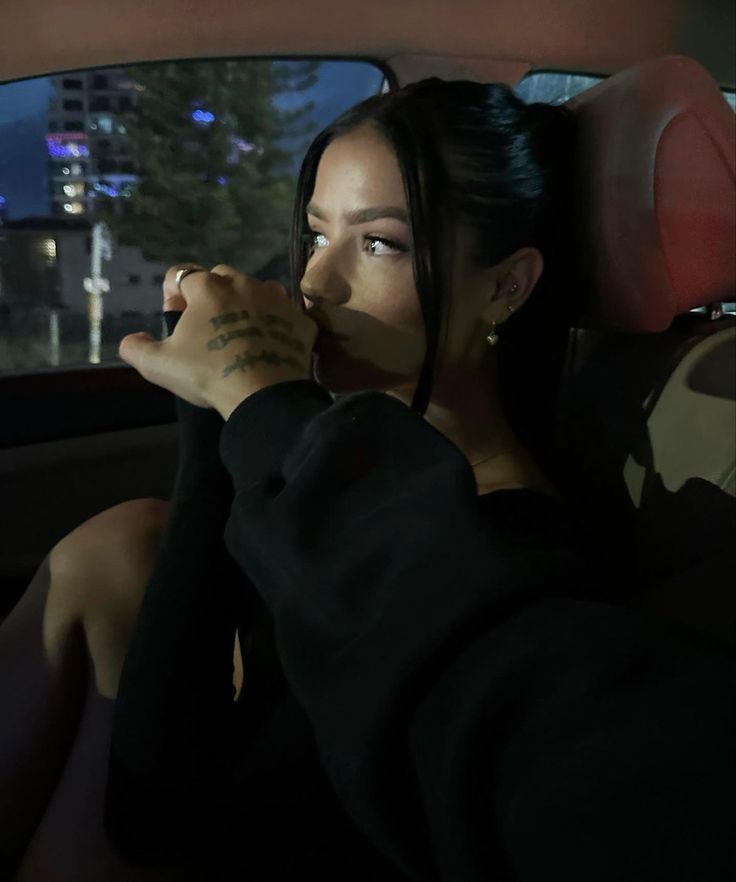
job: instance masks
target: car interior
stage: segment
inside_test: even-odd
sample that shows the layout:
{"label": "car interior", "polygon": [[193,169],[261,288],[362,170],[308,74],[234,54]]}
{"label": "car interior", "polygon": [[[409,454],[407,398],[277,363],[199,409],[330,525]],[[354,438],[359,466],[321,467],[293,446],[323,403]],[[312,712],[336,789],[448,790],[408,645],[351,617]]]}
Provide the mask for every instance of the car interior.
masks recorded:
{"label": "car interior", "polygon": [[[736,643],[736,597],[732,582],[736,553],[736,142],[734,110],[725,97],[736,88],[733,45],[734,5],[726,0],[655,0],[651,2],[591,0],[496,0],[407,0],[400,4],[376,0],[367,7],[344,0],[233,2],[205,0],[206,13],[183,0],[134,5],[111,2],[29,0],[3,15],[0,94],[4,84],[52,74],[166,60],[231,58],[360,59],[380,66],[388,89],[431,76],[517,84],[539,72],[581,74],[597,83],[566,101],[579,120],[580,136],[573,193],[578,223],[569,233],[580,258],[569,277],[582,308],[570,332],[559,427],[575,481],[571,492],[600,539],[603,565],[616,573],[621,602],[676,619],[731,647]],[[0,617],[7,615],[53,545],[87,518],[126,499],[170,497],[176,469],[177,429],[171,396],[119,363],[0,371]]]}

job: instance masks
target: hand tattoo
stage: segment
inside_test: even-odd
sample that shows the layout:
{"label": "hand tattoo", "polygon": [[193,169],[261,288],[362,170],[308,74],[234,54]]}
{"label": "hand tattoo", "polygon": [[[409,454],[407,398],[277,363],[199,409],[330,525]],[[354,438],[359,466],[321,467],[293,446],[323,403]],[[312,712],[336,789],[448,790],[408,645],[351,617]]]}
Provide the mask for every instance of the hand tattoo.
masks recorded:
{"label": "hand tattoo", "polygon": [[264,323],[268,327],[274,324],[282,324],[289,334],[293,329],[293,323],[280,316],[271,314],[266,314],[258,313],[258,320]]}
{"label": "hand tattoo", "polygon": [[256,363],[263,362],[273,366],[283,366],[287,365],[295,368],[299,370],[306,371],[306,367],[295,359],[290,356],[285,358],[272,351],[265,351],[258,355],[253,355],[248,352],[242,353],[237,355],[234,362],[223,369],[222,378],[228,377],[233,371],[238,370],[245,372],[253,368]]}
{"label": "hand tattoo", "polygon": [[[257,320],[269,328],[268,333],[270,337],[288,346],[301,354],[305,354],[306,350],[303,341],[287,335],[293,331],[293,323],[288,321],[277,315],[260,313],[257,316]],[[207,350],[213,350],[223,349],[229,341],[244,337],[263,337],[262,330],[254,325],[246,328],[238,329],[219,335],[207,342]],[[250,315],[246,309],[209,318],[215,330],[224,325],[243,320],[250,320]],[[271,328],[272,325],[281,325],[285,328],[286,332]]]}
{"label": "hand tattoo", "polygon": [[213,317],[210,320],[213,326],[213,330],[216,330],[224,324],[229,324],[241,320],[250,320],[250,315],[247,310],[240,310],[240,311]]}
{"label": "hand tattoo", "polygon": [[225,334],[221,334],[217,337],[207,342],[207,350],[213,350],[223,349],[230,340],[243,337],[263,337],[263,332],[258,328],[252,327],[241,329],[236,329]]}

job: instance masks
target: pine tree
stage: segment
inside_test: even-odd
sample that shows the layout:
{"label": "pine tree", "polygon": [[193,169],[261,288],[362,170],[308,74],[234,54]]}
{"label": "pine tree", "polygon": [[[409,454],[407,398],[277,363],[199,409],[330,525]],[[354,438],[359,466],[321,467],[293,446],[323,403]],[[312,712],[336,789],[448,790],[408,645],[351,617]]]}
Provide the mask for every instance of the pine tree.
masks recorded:
{"label": "pine tree", "polygon": [[172,263],[193,261],[208,267],[225,262],[251,275],[287,253],[296,177],[291,152],[278,143],[295,143],[302,153],[315,126],[305,118],[314,107],[311,101],[288,111],[274,105],[274,98],[285,92],[296,96],[316,83],[318,62],[287,63],[263,60],[195,60],[133,66],[127,69],[138,90],[135,109],[118,117],[126,127],[138,179],[128,197],[97,197],[94,218],[105,219],[118,243],[139,246],[147,260]]}

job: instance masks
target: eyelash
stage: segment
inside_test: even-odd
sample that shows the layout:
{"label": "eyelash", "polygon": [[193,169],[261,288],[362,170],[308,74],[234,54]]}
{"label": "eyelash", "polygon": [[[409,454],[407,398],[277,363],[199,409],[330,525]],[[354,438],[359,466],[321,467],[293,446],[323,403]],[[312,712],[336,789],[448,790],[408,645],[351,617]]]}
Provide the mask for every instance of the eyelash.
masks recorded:
{"label": "eyelash", "polygon": [[[406,253],[409,249],[398,243],[383,237],[373,236],[365,236],[365,241],[377,241],[389,247],[398,253]],[[315,250],[314,237],[325,234],[313,231],[310,231],[302,234],[302,238],[307,246],[310,257]],[[384,256],[375,254],[372,256]]]}

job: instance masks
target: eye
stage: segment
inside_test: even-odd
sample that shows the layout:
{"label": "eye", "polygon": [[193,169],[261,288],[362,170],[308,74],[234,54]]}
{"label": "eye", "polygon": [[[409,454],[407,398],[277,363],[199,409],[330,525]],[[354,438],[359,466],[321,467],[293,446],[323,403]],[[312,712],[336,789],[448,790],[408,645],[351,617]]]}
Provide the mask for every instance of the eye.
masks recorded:
{"label": "eye", "polygon": [[311,230],[302,234],[301,238],[307,246],[308,253],[310,256],[317,247],[315,240],[318,237],[327,238],[322,234]]}
{"label": "eye", "polygon": [[[387,239],[383,237],[371,236],[364,236],[364,242],[368,244],[368,253],[372,255],[379,256],[391,253],[406,253],[408,248],[392,240]],[[327,240],[326,234],[311,230],[302,234],[302,238],[306,245],[310,256],[316,249],[325,246],[318,244],[317,240],[322,239]],[[383,246],[383,250],[376,250],[376,245]]]}
{"label": "eye", "polygon": [[[400,253],[405,253],[408,249],[400,244],[382,237],[370,236],[366,236],[365,240],[369,245],[369,251],[371,254]],[[376,251],[371,248],[375,242],[386,247],[389,251]]]}

